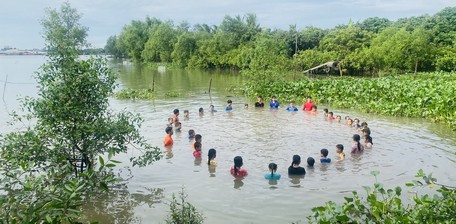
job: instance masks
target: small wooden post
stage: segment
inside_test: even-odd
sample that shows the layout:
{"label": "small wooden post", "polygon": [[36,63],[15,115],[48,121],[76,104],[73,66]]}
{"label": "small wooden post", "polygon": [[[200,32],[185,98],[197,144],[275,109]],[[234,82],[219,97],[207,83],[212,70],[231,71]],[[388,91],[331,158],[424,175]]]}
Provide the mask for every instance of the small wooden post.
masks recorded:
{"label": "small wooden post", "polygon": [[211,90],[212,78],[210,80],[208,92],[210,95]]}

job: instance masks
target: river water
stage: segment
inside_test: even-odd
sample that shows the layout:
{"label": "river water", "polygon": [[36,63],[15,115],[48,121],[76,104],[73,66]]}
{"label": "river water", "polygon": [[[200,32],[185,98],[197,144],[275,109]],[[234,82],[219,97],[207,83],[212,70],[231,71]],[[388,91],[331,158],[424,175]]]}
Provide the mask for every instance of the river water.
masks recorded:
{"label": "river water", "polygon": [[[289,178],[286,171],[294,154],[300,154],[304,162],[309,155],[318,160],[322,148],[330,149],[329,157],[336,160],[335,145],[342,144],[349,149],[352,144],[351,137],[357,131],[342,124],[325,120],[323,114],[313,115],[302,112],[287,112],[284,108],[274,111],[253,108],[254,100],[234,95],[227,89],[241,86],[242,80],[239,75],[221,71],[205,72],[201,71],[171,70],[159,72],[155,69],[144,67],[140,68],[130,64],[114,64],[113,68],[120,73],[119,88],[152,88],[153,79],[158,96],[156,100],[111,100],[111,109],[116,110],[126,109],[142,115],[145,121],[140,129],[151,145],[160,146],[164,153],[163,159],[145,168],[128,167],[128,158],[138,152],[132,151],[116,159],[125,161],[118,171],[122,177],[129,178],[127,182],[108,194],[95,197],[86,205],[87,218],[105,223],[162,223],[166,216],[171,195],[184,188],[190,202],[206,216],[206,223],[278,223],[307,222],[305,217],[311,213],[311,208],[330,200],[340,202],[354,190],[363,191],[361,186],[372,186],[375,181],[371,171],[379,171],[378,180],[388,187],[402,186],[411,181],[418,170],[422,169],[427,173],[432,173],[443,184],[456,185],[456,155],[456,134],[443,125],[424,120],[381,116],[346,110],[331,110],[337,115],[355,117],[367,122],[372,132],[374,147],[359,156],[351,156],[347,149],[345,161],[323,165],[317,162],[313,169],[306,168],[307,174],[303,179]],[[15,110],[20,106],[16,96],[36,96],[36,84],[31,74],[46,60],[39,56],[0,56],[0,75],[3,104],[0,114],[0,132],[6,132],[15,129],[6,125],[9,111]],[[174,147],[167,151],[162,147],[167,119],[177,107],[181,111],[182,133],[174,133]],[[203,136],[203,161],[195,160],[186,134],[190,128]],[[236,180],[228,173],[234,157],[238,155],[244,158],[244,167],[250,174],[242,180]],[[262,178],[270,162],[278,163],[278,172],[283,175],[278,182],[270,182]],[[211,148],[217,149],[217,166],[215,170],[209,170],[206,164],[207,152]],[[223,109],[227,99],[233,100],[233,111],[224,113]],[[208,113],[208,106],[213,103],[220,112]],[[186,109],[190,111],[190,118],[185,120],[182,113]],[[197,111],[202,106],[206,112],[200,117]],[[179,97],[167,97],[168,92],[178,93]],[[403,191],[406,197],[412,196],[411,191]],[[210,79],[212,79],[211,95],[208,92]],[[245,103],[250,104],[248,109],[243,108]],[[6,75],[9,83],[5,85]]]}

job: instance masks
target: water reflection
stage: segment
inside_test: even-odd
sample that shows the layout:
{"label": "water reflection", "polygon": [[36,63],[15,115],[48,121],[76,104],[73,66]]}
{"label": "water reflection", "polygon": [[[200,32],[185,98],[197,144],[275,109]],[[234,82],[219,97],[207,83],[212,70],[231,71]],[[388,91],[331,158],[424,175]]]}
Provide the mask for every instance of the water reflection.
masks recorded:
{"label": "water reflection", "polygon": [[243,177],[238,177],[233,180],[234,186],[233,185],[234,189],[239,189],[244,186]]}
{"label": "water reflection", "polygon": [[290,185],[291,187],[300,188],[301,186],[301,181],[304,180],[305,175],[289,175],[289,177],[291,185]]}

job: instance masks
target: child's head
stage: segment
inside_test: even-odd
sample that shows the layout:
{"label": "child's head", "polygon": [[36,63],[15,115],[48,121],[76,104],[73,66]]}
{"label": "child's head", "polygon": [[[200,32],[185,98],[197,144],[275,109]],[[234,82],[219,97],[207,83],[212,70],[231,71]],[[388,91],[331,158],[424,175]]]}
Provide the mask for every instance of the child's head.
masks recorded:
{"label": "child's head", "polygon": [[274,101],[276,101],[276,99],[277,101],[276,96],[272,96],[271,100]]}
{"label": "child's head", "polygon": [[172,135],[173,133],[173,128],[171,127],[166,127],[165,131],[167,133],[165,134]]}
{"label": "child's head", "polygon": [[294,107],[295,103],[295,101],[290,101],[289,105],[290,107]]}
{"label": "child's head", "polygon": [[360,139],[360,135],[356,134],[354,134],[353,137],[353,141],[358,142],[359,142],[361,138]]}
{"label": "child's head", "polygon": [[366,136],[365,137],[365,143],[367,144],[368,143],[373,144],[372,139],[373,138],[369,135],[368,135]]}
{"label": "child's head", "polygon": [[184,116],[188,117],[189,115],[189,110],[184,110]]}
{"label": "child's head", "polygon": [[271,171],[271,177],[275,172],[276,174],[277,168],[277,164],[273,163],[270,163],[268,166],[270,173]]}
{"label": "child's head", "polygon": [[338,153],[342,153],[344,149],[344,146],[341,144],[337,144],[336,147],[336,152]]}
{"label": "child's head", "polygon": [[237,176],[238,170],[238,169],[242,167],[243,163],[243,160],[241,156],[238,156],[234,157],[234,175]]}
{"label": "child's head", "polygon": [[341,121],[341,117],[342,116],[338,115],[336,116],[336,120],[340,122]]}
{"label": "child's head", "polygon": [[249,104],[248,106],[247,102],[245,105],[244,103],[244,108],[247,109],[248,109]]}
{"label": "child's head", "polygon": [[347,123],[348,125],[352,125],[353,121],[353,120],[349,118],[348,120],[347,118]]}
{"label": "child's head", "polygon": [[309,167],[313,167],[315,163],[315,159],[312,157],[308,157],[307,160],[307,164]]}
{"label": "child's head", "polygon": [[314,104],[311,108],[312,113],[313,112],[317,112],[317,106],[315,105]]}
{"label": "child's head", "polygon": [[328,156],[329,152],[327,149],[321,149],[320,153],[321,151],[321,157],[326,158]]}
{"label": "child's head", "polygon": [[168,118],[168,125],[172,125],[174,121],[173,118],[169,117],[171,118]]}
{"label": "child's head", "polygon": [[196,134],[195,137],[195,142],[200,142],[201,144],[202,140],[202,135],[198,134]]}
{"label": "child's head", "polygon": [[329,117],[333,117],[333,112],[328,112]]}
{"label": "child's head", "polygon": [[230,100],[227,100],[227,104],[230,105],[232,104],[232,100],[228,99]]}
{"label": "child's head", "polygon": [[299,166],[299,165],[301,161],[301,157],[298,155],[294,155],[292,159],[292,164],[290,165],[294,165]]}
{"label": "child's head", "polygon": [[191,128],[188,132],[189,136],[191,137],[195,137],[195,131],[192,129]]}
{"label": "child's head", "polygon": [[181,130],[182,125],[181,122],[175,122],[174,125],[175,125],[175,129],[177,130]]}
{"label": "child's head", "polygon": [[194,145],[195,152],[196,151],[201,152],[202,146],[203,145],[199,142],[195,142]]}
{"label": "child's head", "polygon": [[328,113],[328,109],[326,108],[324,109],[323,110],[325,115],[329,114]]}
{"label": "child's head", "polygon": [[174,109],[173,112],[173,114],[177,116],[178,114],[179,116],[179,110],[178,109]]}
{"label": "child's head", "polygon": [[199,108],[199,114],[203,114],[204,113],[204,109],[203,108]]}
{"label": "child's head", "polygon": [[210,148],[212,149],[209,149],[208,154],[208,165],[210,165],[210,161],[216,158],[216,150],[214,148]]}
{"label": "child's head", "polygon": [[209,108],[210,108],[211,111],[214,110],[214,105],[211,104]]}
{"label": "child's head", "polygon": [[369,136],[371,133],[370,129],[367,127],[362,130],[363,136]]}
{"label": "child's head", "polygon": [[357,118],[356,117],[353,121],[354,124],[357,125],[359,124],[360,120]]}
{"label": "child's head", "polygon": [[262,96],[258,96],[257,98],[257,102],[262,102],[263,101],[263,97]]}
{"label": "child's head", "polygon": [[311,96],[308,96],[307,98],[307,102],[311,102],[312,100]]}
{"label": "child's head", "polygon": [[349,116],[345,116],[344,120],[345,119],[346,121],[351,118]]}
{"label": "child's head", "polygon": [[368,125],[367,122],[362,122],[361,125],[362,128],[367,128]]}

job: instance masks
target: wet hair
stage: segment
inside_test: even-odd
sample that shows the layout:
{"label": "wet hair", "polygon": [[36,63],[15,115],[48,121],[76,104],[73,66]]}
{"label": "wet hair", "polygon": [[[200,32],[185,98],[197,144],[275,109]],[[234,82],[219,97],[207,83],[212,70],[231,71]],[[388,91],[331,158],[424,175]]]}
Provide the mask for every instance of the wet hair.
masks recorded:
{"label": "wet hair", "polygon": [[196,132],[192,129],[190,129],[188,132],[189,135],[191,136]]}
{"label": "wet hair", "polygon": [[368,135],[366,136],[365,137],[366,141],[367,141],[372,144],[373,144],[372,139],[373,138],[369,135]]}
{"label": "wet hair", "polygon": [[176,127],[181,125],[181,122],[176,122],[174,123]]}
{"label": "wet hair", "polygon": [[336,118],[341,118],[341,116],[339,115],[337,115]]}
{"label": "wet hair", "polygon": [[176,116],[179,112],[179,110],[178,109],[174,109],[173,112]]}
{"label": "wet hair", "polygon": [[202,135],[198,134],[196,134],[195,137],[195,141],[198,141],[202,139]]}
{"label": "wet hair", "polygon": [[296,101],[291,100],[293,101],[291,101],[289,102],[294,104],[295,102]]}
{"label": "wet hair", "polygon": [[276,171],[277,169],[277,164],[273,163],[270,163],[268,166],[268,167],[271,171],[271,178]]}
{"label": "wet hair", "polygon": [[307,160],[308,167],[309,166],[313,167],[315,163],[315,159],[313,157],[308,157]]}
{"label": "wet hair", "polygon": [[172,127],[166,127],[165,131],[166,133],[167,134],[171,133],[173,129]]}
{"label": "wet hair", "polygon": [[352,125],[353,121],[353,120],[349,118],[348,120],[347,118],[347,123],[349,120]]}
{"label": "wet hair", "polygon": [[291,163],[292,167],[294,165],[299,165],[301,162],[301,157],[298,155],[294,155],[292,159],[292,165]]}
{"label": "wet hair", "polygon": [[[202,144],[200,142],[196,142],[195,141],[194,146],[195,151],[201,151]],[[198,149],[200,150],[197,150]]]}
{"label": "wet hair", "polygon": [[362,132],[365,133],[367,134],[365,135],[370,135],[371,133],[370,129],[367,127],[365,128],[364,128]]}
{"label": "wet hair", "polygon": [[199,107],[199,113],[203,113],[204,111],[205,110],[201,107],[200,109]]}
{"label": "wet hair", "polygon": [[209,149],[208,154],[208,165],[210,165],[210,161],[214,159],[215,157],[216,159],[216,150],[214,148],[210,148],[212,149]]}
{"label": "wet hair", "polygon": [[189,110],[184,110],[184,113],[189,113]]}
{"label": "wet hair", "polygon": [[261,96],[256,97],[262,99],[264,98]]}
{"label": "wet hair", "polygon": [[321,149],[321,151],[320,151],[323,156],[326,157],[328,156],[329,152],[327,149]]}
{"label": "wet hair", "polygon": [[317,107],[318,106],[314,105],[310,108],[313,109],[313,108],[317,109]]}
{"label": "wet hair", "polygon": [[271,99],[276,99],[276,96],[272,96]]}
{"label": "wet hair", "polygon": [[366,129],[368,125],[367,122],[362,122],[361,125],[362,127],[366,127]]}
{"label": "wet hair", "polygon": [[336,147],[338,149],[342,152],[344,150],[344,146],[341,144],[337,144]]}
{"label": "wet hair", "polygon": [[174,118],[170,117],[168,118],[168,122],[173,121],[173,119]]}
{"label": "wet hair", "polygon": [[332,116],[333,116],[333,112],[329,112],[328,114]]}
{"label": "wet hair", "polygon": [[353,121],[353,122],[356,121],[357,121],[359,125],[360,120],[357,118],[356,117]]}
{"label": "wet hair", "polygon": [[231,104],[232,102],[233,101],[229,99],[228,101],[227,99],[227,103]]}
{"label": "wet hair", "polygon": [[312,97],[311,96],[307,96],[307,99],[312,99]]}
{"label": "wet hair", "polygon": [[326,113],[328,113],[328,109],[326,108],[322,110]]}
{"label": "wet hair", "polygon": [[233,161],[234,161],[234,175],[237,176],[238,172],[238,170],[241,166],[242,168],[243,162],[243,160],[241,156],[236,156]]}
{"label": "wet hair", "polygon": [[360,139],[360,135],[356,134],[353,135],[353,139],[356,143],[357,141],[357,150],[360,151],[361,150],[360,141],[361,137]]}
{"label": "wet hair", "polygon": [[351,118],[349,116],[344,116],[346,117],[343,119],[347,120]]}

